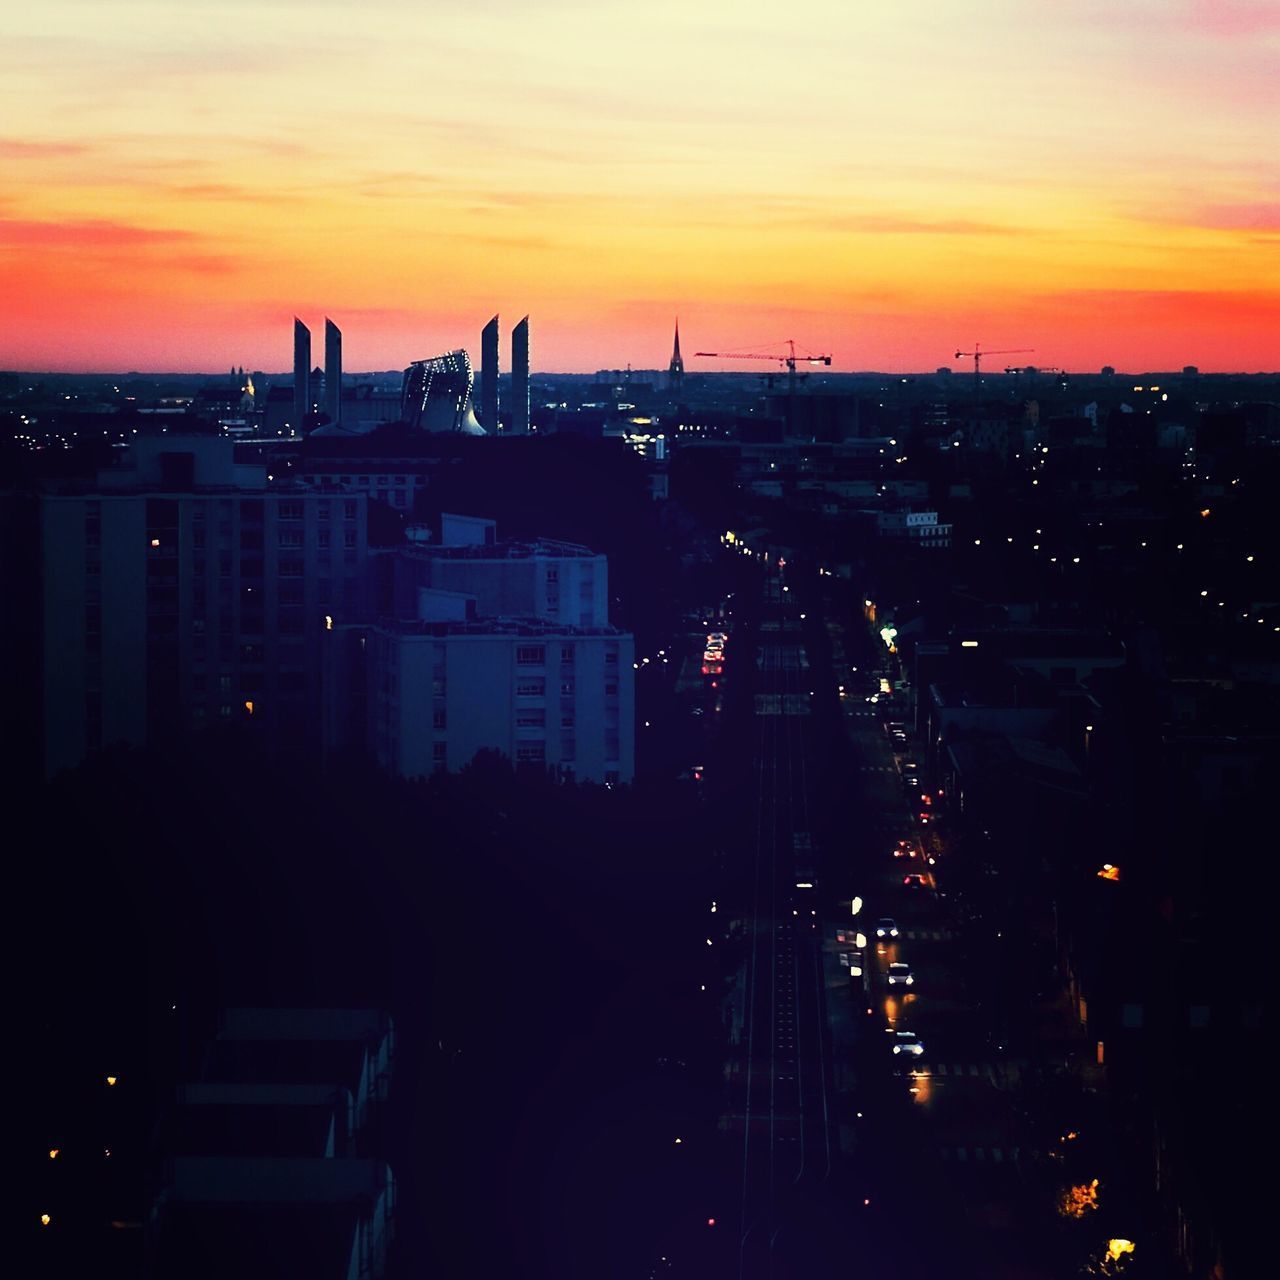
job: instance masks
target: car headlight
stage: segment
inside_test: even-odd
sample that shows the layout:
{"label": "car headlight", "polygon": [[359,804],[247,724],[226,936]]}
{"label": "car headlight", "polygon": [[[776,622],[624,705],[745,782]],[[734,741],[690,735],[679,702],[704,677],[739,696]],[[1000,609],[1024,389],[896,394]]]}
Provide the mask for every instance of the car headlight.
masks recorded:
{"label": "car headlight", "polygon": [[913,976],[909,976],[905,978],[905,983],[909,985],[913,984],[914,980]]}
{"label": "car headlight", "polygon": [[923,1047],[920,1045],[914,1045],[910,1048],[912,1053],[917,1056],[921,1055],[923,1051]]}
{"label": "car headlight", "polygon": [[900,1053],[902,1046],[896,1044],[893,1048],[893,1053],[896,1055]]}
{"label": "car headlight", "polygon": [[877,929],[876,937],[881,937],[885,936],[886,931],[883,929]]}
{"label": "car headlight", "polygon": [[890,931],[891,936],[897,937],[899,933],[898,928],[895,928]]}

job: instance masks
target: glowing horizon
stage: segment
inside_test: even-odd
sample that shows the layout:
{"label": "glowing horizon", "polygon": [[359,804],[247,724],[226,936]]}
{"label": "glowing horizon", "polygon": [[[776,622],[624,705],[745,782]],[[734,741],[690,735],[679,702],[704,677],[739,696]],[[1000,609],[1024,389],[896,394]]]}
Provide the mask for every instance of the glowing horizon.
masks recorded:
{"label": "glowing horizon", "polygon": [[446,17],[405,0],[376,0],[359,8],[326,0],[213,0],[196,10],[151,0],[52,0],[2,17],[0,258],[8,320],[0,345],[0,367],[37,371],[182,372],[289,368],[294,314],[316,330],[327,314],[343,329],[346,368],[379,371],[458,345],[474,350],[489,316],[502,314],[502,364],[508,366],[510,322],[531,315],[533,367],[552,373],[666,366],[677,313],[689,373],[733,367],[691,356],[697,350],[768,350],[783,337],[835,357],[832,371],[967,369],[954,350],[1034,348],[1014,361],[1081,371],[1262,371],[1280,366],[1280,175],[1272,158],[1280,133],[1280,6],[1268,0],[1080,0],[1032,14],[1011,0],[921,1],[909,14],[881,0],[854,7],[819,0],[782,26],[775,6],[478,1]]}

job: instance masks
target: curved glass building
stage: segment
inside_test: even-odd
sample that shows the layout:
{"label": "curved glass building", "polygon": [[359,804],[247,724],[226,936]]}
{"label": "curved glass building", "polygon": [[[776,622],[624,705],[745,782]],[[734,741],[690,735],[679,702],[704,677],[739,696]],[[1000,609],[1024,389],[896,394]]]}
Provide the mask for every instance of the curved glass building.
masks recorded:
{"label": "curved glass building", "polygon": [[405,369],[401,398],[401,419],[413,428],[430,432],[454,432],[473,435],[485,434],[484,428],[476,421],[472,406],[473,369],[466,350],[459,349],[428,359],[417,361]]}

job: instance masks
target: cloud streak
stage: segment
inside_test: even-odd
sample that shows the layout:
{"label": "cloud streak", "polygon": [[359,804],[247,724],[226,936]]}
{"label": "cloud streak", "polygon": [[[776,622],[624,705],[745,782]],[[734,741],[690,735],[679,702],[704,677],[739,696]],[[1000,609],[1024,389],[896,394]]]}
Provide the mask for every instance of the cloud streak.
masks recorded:
{"label": "cloud streak", "polygon": [[109,220],[49,221],[0,218],[0,246],[45,249],[81,248],[92,249],[172,244],[193,241],[199,238],[195,232],[174,228],[155,228]]}
{"label": "cloud streak", "polygon": [[36,160],[85,155],[90,149],[86,144],[64,141],[32,141],[9,138],[0,138],[0,158],[15,160]]}

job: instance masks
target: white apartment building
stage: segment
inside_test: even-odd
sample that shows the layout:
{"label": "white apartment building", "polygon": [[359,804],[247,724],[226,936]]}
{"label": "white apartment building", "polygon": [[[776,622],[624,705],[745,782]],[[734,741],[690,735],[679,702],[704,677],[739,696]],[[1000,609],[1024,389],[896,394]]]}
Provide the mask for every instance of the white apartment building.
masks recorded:
{"label": "white apartment building", "polygon": [[928,549],[944,549],[950,546],[953,526],[949,523],[939,523],[937,511],[880,511],[875,513],[877,533],[882,537],[903,538],[910,540],[913,544]]}
{"label": "white apartment building", "polygon": [[634,637],[609,625],[607,559],[578,545],[549,541],[499,542],[493,520],[445,514],[441,521],[441,545],[415,544],[394,553],[393,615],[368,626],[338,627],[326,637],[324,719],[325,750],[363,744],[387,770],[409,777],[462,768],[482,749],[498,750],[518,765],[541,767],[585,781],[615,784],[634,779]]}
{"label": "white apartment building", "polygon": [[634,638],[612,627],[567,627],[551,620],[499,619],[380,622],[363,636],[368,715],[368,740],[379,763],[398,775],[410,777],[463,767],[482,749],[499,750],[517,764],[552,768],[565,775],[599,783],[626,783],[634,777]]}
{"label": "white apartment building", "polygon": [[475,614],[480,617],[537,617],[572,627],[600,627],[608,625],[608,581],[607,558],[578,545],[547,540],[531,542],[500,542],[413,548],[396,556],[396,614],[416,617],[418,594],[422,589],[464,593],[475,598]]}

